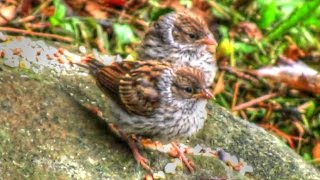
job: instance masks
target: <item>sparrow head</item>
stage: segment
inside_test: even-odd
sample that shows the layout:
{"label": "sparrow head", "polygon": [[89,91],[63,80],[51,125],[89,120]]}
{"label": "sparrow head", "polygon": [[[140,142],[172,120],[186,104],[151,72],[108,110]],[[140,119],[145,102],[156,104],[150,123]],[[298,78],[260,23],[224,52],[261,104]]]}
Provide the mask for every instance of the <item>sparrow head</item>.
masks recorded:
{"label": "sparrow head", "polygon": [[176,68],[171,89],[173,96],[177,99],[193,99],[197,100],[204,99],[210,99],[214,96],[213,95],[210,91],[211,90],[207,87],[203,72],[202,71],[195,68],[187,67]]}
{"label": "sparrow head", "polygon": [[185,44],[190,44],[199,46],[206,45],[212,45],[216,46],[218,44],[217,43],[209,29],[205,21],[200,17],[190,12],[185,12],[185,11],[176,14],[175,19],[172,30],[172,36],[174,41],[180,44],[187,45]]}

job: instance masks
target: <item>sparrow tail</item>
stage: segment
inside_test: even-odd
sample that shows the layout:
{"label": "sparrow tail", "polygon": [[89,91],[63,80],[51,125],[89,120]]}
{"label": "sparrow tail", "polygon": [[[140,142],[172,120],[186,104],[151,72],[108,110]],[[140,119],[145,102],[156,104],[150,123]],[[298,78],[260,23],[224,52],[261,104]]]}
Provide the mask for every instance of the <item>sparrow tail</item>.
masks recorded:
{"label": "sparrow tail", "polygon": [[86,56],[88,57],[83,58],[80,63],[74,63],[77,64],[79,66],[83,67],[91,71],[90,72],[90,73],[95,74],[100,71],[100,69],[106,66],[107,65],[105,65],[101,62],[91,57]]}

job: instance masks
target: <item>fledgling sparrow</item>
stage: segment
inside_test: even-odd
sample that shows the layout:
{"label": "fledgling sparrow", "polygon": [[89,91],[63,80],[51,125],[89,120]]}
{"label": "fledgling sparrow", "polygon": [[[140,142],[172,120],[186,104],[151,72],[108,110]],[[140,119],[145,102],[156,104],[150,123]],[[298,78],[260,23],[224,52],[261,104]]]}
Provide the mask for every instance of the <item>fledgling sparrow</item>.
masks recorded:
{"label": "fledgling sparrow", "polygon": [[217,43],[204,20],[200,17],[188,11],[182,11],[184,12],[170,13],[161,17],[151,25],[149,30],[146,34],[141,45],[138,49],[139,60],[146,60],[150,59],[167,60],[179,66],[186,66],[195,67],[202,70],[204,72],[206,81],[208,85],[211,85],[215,76],[217,70],[215,57],[212,51],[209,51],[208,46],[216,48]]}
{"label": "fledgling sparrow", "polygon": [[202,71],[191,67],[177,67],[166,61],[149,60],[147,61],[124,61],[106,66],[95,60],[87,60],[85,63],[87,68],[91,71],[97,82],[100,87],[111,100],[109,104],[111,117],[108,117],[111,123],[115,124],[119,129],[123,133],[131,148],[137,161],[147,169],[149,168],[145,160],[138,152],[135,145],[130,138],[131,134],[141,137],[157,140],[172,140],[177,138],[190,136],[202,128],[207,115],[206,108],[207,100],[212,98],[212,95],[206,84],[204,75]]}

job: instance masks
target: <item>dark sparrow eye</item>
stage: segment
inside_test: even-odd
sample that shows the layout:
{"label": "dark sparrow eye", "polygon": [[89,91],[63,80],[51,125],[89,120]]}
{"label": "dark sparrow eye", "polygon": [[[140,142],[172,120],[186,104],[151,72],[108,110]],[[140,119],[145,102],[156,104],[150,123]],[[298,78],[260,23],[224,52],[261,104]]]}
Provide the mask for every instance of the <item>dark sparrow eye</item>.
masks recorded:
{"label": "dark sparrow eye", "polygon": [[193,88],[191,87],[188,87],[184,88],[184,90],[185,92],[190,94],[193,93]]}
{"label": "dark sparrow eye", "polygon": [[195,34],[188,34],[191,39],[196,39],[197,38]]}

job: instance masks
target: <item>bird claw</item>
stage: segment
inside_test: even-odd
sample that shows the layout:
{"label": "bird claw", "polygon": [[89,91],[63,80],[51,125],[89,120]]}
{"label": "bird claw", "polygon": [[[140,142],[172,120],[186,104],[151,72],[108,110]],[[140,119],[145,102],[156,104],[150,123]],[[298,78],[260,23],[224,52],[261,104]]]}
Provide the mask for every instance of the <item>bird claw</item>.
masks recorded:
{"label": "bird claw", "polygon": [[149,163],[149,161],[144,157],[137,151],[133,153],[134,157],[138,163],[139,164],[146,170],[149,171],[151,170],[150,166],[148,165]]}
{"label": "bird claw", "polygon": [[111,131],[116,135],[119,137],[123,137],[118,127],[117,126],[117,125],[110,123],[108,123],[108,126]]}
{"label": "bird claw", "polygon": [[185,166],[186,166],[190,173],[194,173],[195,171],[195,167],[194,163],[185,156],[185,152],[182,151],[177,144],[178,143],[172,142],[172,146],[176,152],[175,153],[171,153],[171,155],[173,155],[175,157],[179,158]]}
{"label": "bird claw", "polygon": [[146,170],[149,171],[151,170],[150,166],[148,164],[148,160],[140,154],[139,150],[138,149],[138,148],[135,143],[135,139],[133,137],[129,137],[128,139],[127,137],[128,144],[130,148],[131,149],[134,156],[134,157],[138,163],[139,164]]}
{"label": "bird claw", "polygon": [[185,157],[185,159],[182,159],[182,160],[184,164],[187,168],[189,171],[189,172],[193,174],[195,171],[195,166],[193,162]]}

